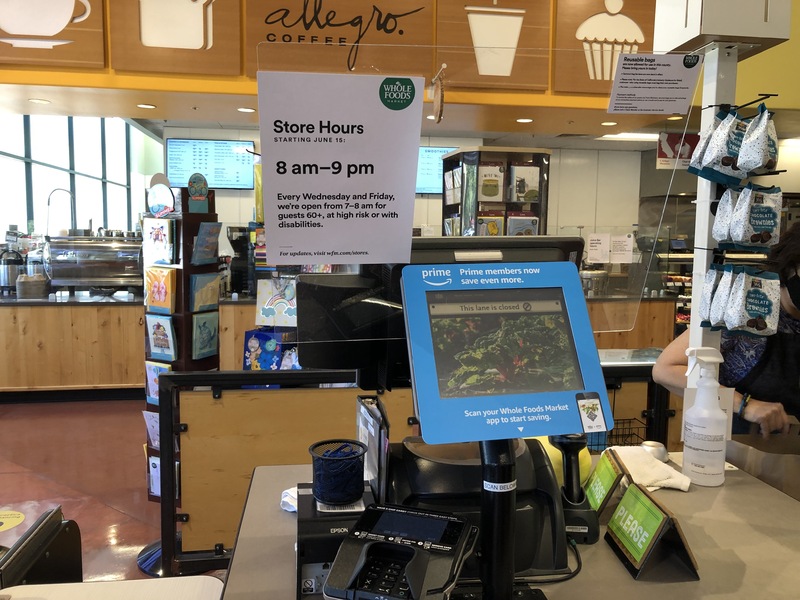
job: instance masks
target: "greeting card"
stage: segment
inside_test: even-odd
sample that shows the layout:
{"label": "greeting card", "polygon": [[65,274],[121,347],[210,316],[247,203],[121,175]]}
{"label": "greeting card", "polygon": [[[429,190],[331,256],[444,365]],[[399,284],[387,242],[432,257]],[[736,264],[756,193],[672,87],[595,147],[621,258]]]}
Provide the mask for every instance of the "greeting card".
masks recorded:
{"label": "greeting card", "polygon": [[217,222],[201,222],[199,228],[198,233],[195,240],[191,258],[191,265],[212,264],[218,262],[217,254],[218,250],[219,236],[221,229],[221,223]]}
{"label": "greeting card", "polygon": [[219,294],[221,275],[218,273],[206,273],[202,274],[194,274],[190,276],[190,289],[189,300],[190,312],[197,312],[217,309],[219,302]]}
{"label": "greeting card", "polygon": [[159,412],[147,411],[142,411],[146,426],[148,446],[154,449],[160,449],[160,439],[159,416]]}
{"label": "greeting card", "polygon": [[257,281],[256,320],[256,325],[265,326],[280,326],[297,327],[297,315],[295,293],[295,277],[275,277],[268,279],[262,279]]}
{"label": "greeting card", "polygon": [[142,230],[143,237],[142,246],[142,258],[145,266],[156,264],[172,264],[175,262],[174,241],[174,220],[165,218],[159,218],[143,217]]}
{"label": "greeting card", "polygon": [[159,384],[158,380],[160,373],[172,371],[171,364],[146,360],[145,365],[146,385],[145,390],[147,403],[157,405],[159,401]]}
{"label": "greeting card", "polygon": [[175,312],[175,292],[176,270],[168,267],[149,266],[144,268],[145,308],[147,312],[162,314],[171,314]]}
{"label": "greeting card", "polygon": [[257,329],[244,332],[245,345],[243,359],[243,370],[278,370],[282,359],[281,354],[281,348],[280,335],[266,329]]}
{"label": "greeting card", "polygon": [[177,347],[175,341],[175,333],[172,318],[168,316],[149,314],[145,314],[150,350],[150,358],[169,362],[177,360]]}
{"label": "greeting card", "polygon": [[216,311],[210,312],[198,313],[193,315],[192,350],[192,358],[196,360],[218,354],[218,345],[219,313]]}

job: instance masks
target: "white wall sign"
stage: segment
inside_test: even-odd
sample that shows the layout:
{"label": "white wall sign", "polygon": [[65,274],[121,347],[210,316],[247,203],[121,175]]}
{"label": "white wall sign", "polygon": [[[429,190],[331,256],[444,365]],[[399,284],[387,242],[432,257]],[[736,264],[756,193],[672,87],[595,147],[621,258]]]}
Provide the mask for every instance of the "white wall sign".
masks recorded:
{"label": "white wall sign", "polygon": [[275,265],[409,262],[415,191],[415,183],[423,100],[424,78],[376,75],[258,72],[258,82],[263,180],[263,195],[267,261]]}
{"label": "white wall sign", "polygon": [[587,262],[596,264],[609,262],[610,252],[610,234],[600,233],[591,233],[588,237],[588,243]]}
{"label": "white wall sign", "polygon": [[634,238],[632,233],[618,235],[611,235],[610,242],[609,263],[629,264],[633,262],[633,244]]}
{"label": "white wall sign", "polygon": [[618,61],[608,111],[610,113],[679,114],[687,114],[701,69],[702,59],[701,55],[689,55],[621,54]]}

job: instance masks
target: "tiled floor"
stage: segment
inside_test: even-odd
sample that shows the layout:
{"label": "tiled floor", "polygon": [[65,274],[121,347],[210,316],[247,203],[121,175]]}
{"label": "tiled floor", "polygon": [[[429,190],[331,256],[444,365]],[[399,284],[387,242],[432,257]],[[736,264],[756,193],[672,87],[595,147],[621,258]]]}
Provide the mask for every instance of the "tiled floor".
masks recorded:
{"label": "tiled floor", "polygon": [[9,546],[25,528],[47,509],[60,505],[66,518],[76,521],[81,531],[84,581],[147,578],[137,565],[137,557],[142,548],[160,539],[158,503],[148,501],[145,474],[146,466],[143,447],[146,437],[143,416],[144,400],[93,400],[88,401],[40,402],[0,404],[0,510],[20,511],[27,517],[21,525],[3,532],[0,526],[0,546]]}

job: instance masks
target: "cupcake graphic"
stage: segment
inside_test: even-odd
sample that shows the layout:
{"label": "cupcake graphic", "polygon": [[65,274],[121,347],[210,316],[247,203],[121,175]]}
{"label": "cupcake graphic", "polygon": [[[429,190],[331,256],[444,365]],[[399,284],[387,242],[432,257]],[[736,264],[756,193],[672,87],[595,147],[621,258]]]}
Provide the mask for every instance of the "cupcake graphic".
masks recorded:
{"label": "cupcake graphic", "polygon": [[576,31],[576,38],[582,42],[589,75],[591,80],[613,80],[619,55],[623,53],[630,54],[637,53],[639,44],[644,43],[644,33],[637,23],[630,18],[620,13],[624,4],[624,0],[604,0],[606,12],[593,15],[580,24]]}

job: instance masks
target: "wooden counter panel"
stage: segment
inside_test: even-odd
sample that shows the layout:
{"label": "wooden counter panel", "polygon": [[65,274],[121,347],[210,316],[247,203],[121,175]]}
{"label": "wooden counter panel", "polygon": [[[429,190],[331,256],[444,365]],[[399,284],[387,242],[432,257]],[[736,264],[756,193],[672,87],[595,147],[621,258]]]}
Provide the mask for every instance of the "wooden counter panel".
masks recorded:
{"label": "wooden counter panel", "polygon": [[64,304],[53,306],[5,306],[0,309],[0,337],[4,340],[5,360],[0,362],[0,391],[144,387],[144,308],[140,305],[108,304],[99,305]]}
{"label": "wooden counter panel", "polygon": [[245,331],[255,329],[256,304],[252,302],[242,303],[233,302],[220,304],[219,310],[220,316],[219,330],[220,350],[220,371],[242,370],[243,366],[244,338]]}
{"label": "wooden counter panel", "polygon": [[[587,302],[590,320],[594,330],[597,347],[604,349],[618,349],[665,348],[674,338],[675,316],[675,302],[667,300],[645,300],[640,303],[625,301],[600,300]],[[625,331],[604,331],[617,323],[633,323],[632,329]]]}

